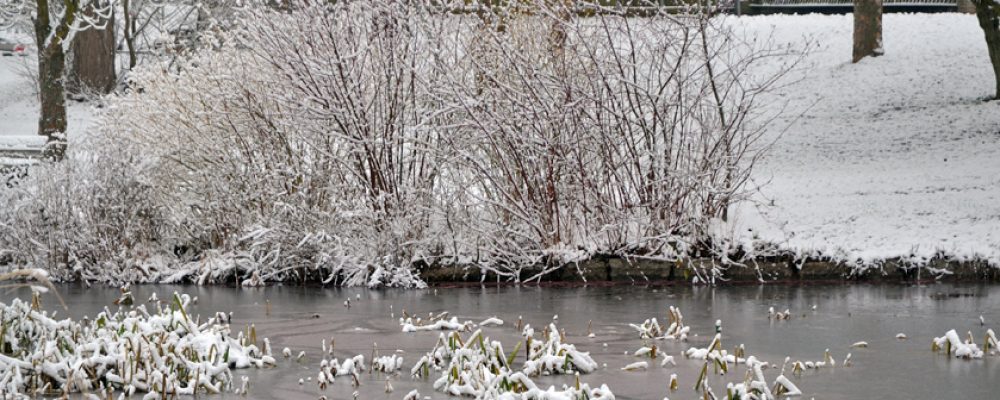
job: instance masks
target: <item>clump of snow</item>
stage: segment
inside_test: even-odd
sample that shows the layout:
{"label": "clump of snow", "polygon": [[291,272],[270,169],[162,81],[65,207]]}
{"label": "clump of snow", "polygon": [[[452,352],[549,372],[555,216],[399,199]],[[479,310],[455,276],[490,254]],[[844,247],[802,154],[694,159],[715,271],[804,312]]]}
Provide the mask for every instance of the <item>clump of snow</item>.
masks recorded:
{"label": "clump of snow", "polygon": [[[438,331],[442,330],[461,331],[470,331],[475,325],[472,321],[460,322],[457,317],[448,318],[448,313],[444,312],[438,315],[429,317],[426,321],[418,317],[404,317],[399,319],[399,323],[402,328],[402,332],[411,333],[421,331]],[[490,322],[488,319],[486,322]]]}
{"label": "clump of snow", "polygon": [[259,349],[252,339],[240,334],[233,339],[229,325],[210,318],[206,323],[197,323],[198,318],[189,315],[186,310],[190,300],[188,296],[175,294],[173,302],[166,308],[159,306],[150,313],[144,304],[126,311],[103,311],[92,320],[58,320],[18,299],[1,306],[3,333],[0,344],[11,351],[0,357],[1,391],[9,394],[26,393],[30,385],[43,381],[53,389],[71,393],[102,390],[120,391],[128,395],[137,392],[189,395],[235,390],[232,369],[253,367],[262,368],[273,366],[276,360],[267,351]]}
{"label": "clump of snow", "polygon": [[666,367],[668,364],[674,366],[677,366],[674,356],[669,356],[669,355],[664,357],[660,364],[661,366],[662,367]]}
{"label": "clump of snow", "polygon": [[648,362],[642,361],[638,362],[631,363],[622,368],[623,371],[635,371],[646,370],[649,366]]}

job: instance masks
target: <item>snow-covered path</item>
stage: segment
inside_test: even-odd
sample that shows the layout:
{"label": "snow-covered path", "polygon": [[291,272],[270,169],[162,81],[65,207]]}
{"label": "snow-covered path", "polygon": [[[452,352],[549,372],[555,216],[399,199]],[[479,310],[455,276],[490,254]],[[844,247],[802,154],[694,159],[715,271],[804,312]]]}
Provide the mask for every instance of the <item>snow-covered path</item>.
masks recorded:
{"label": "snow-covered path", "polygon": [[972,14],[888,14],[884,16],[884,56],[850,64],[852,16],[774,16],[741,18],[732,22],[751,32],[773,32],[782,42],[812,38],[819,46],[805,59],[806,78],[779,93],[791,112],[778,121],[772,131],[788,128],[755,174],[758,183],[765,184],[757,197],[761,202],[741,213],[741,231],[799,253],[833,255],[848,261],[905,257],[930,257],[940,252],[959,258],[980,257],[1000,265],[1000,102],[982,102],[995,90],[983,34]]}

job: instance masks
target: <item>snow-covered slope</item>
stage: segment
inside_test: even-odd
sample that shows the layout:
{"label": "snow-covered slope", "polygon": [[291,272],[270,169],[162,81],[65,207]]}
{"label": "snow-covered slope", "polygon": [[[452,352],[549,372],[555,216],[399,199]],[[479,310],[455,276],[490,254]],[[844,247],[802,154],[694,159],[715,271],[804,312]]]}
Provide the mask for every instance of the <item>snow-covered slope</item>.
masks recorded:
{"label": "snow-covered slope", "polygon": [[981,257],[1000,265],[1000,102],[984,102],[995,90],[983,34],[972,14],[888,14],[883,17],[885,56],[850,64],[852,16],[763,16],[733,19],[731,23],[750,32],[765,33],[773,29],[775,39],[782,41],[816,40],[817,48],[805,59],[805,78],[782,91],[779,98],[787,102],[788,112],[772,129],[773,135],[788,127],[756,172],[757,183],[763,185],[757,197],[758,205],[743,207],[739,229],[749,238],[755,236],[804,255],[820,253],[848,261],[934,256],[940,252],[955,258]]}

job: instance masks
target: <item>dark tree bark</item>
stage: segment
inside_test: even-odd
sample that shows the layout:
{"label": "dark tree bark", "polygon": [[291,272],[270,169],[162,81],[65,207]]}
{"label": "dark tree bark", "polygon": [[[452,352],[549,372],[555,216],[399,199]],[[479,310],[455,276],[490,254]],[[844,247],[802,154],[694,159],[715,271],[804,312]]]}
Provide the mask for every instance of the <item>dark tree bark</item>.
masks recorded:
{"label": "dark tree bark", "polygon": [[65,64],[65,54],[61,46],[56,46],[44,55],[40,54],[38,61],[40,106],[39,135],[47,137],[46,157],[57,161],[62,159],[65,152],[65,133],[67,126],[64,80]]}
{"label": "dark tree bark", "polygon": [[[113,91],[117,82],[115,67],[115,38],[114,17],[112,13],[112,18],[99,20],[98,25],[105,25],[104,29],[88,29],[77,33],[72,43],[73,56],[70,74],[70,91],[77,93],[84,92],[88,90],[103,94],[107,94]],[[84,11],[93,16],[93,10]]]}
{"label": "dark tree bark", "polygon": [[67,36],[75,19],[77,10],[75,1],[64,2],[65,9],[59,22],[53,30],[50,18],[49,0],[37,0],[36,16],[33,21],[36,43],[39,50],[38,61],[40,114],[38,134],[47,137],[47,145],[44,153],[45,157],[56,161],[63,160],[66,147],[65,131],[67,126],[65,96],[65,53],[63,47],[63,41]]}
{"label": "dark tree bark", "polygon": [[1000,6],[992,0],[974,0],[977,18],[984,33],[987,46],[995,78],[995,87],[994,98],[1000,98],[1000,21],[998,15],[1000,12]]}
{"label": "dark tree bark", "polygon": [[872,56],[878,56],[883,54],[882,43],[882,0],[854,0],[854,12],[853,53],[852,62],[856,63],[865,57]]}
{"label": "dark tree bark", "polygon": [[129,70],[134,69],[137,63],[137,56],[135,46],[136,23],[134,18],[130,0],[122,0],[124,21],[123,33],[129,56]]}

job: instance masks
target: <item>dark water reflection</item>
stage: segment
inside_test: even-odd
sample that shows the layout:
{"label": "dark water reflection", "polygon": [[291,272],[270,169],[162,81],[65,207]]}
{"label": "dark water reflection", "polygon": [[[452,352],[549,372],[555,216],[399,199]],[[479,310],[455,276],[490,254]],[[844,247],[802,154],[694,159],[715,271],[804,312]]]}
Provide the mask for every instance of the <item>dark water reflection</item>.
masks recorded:
{"label": "dark water reflection", "polygon": [[[506,325],[484,329],[491,338],[503,341],[509,352],[520,338],[512,327],[519,316],[539,329],[558,313],[558,326],[567,332],[568,339],[608,368],[581,377],[582,381],[597,385],[607,383],[619,399],[699,399],[692,389],[701,365],[678,355],[690,346],[705,346],[713,334],[715,320],[722,319],[724,348],[744,343],[748,354],[779,365],[784,358],[819,361],[829,347],[839,367],[808,371],[793,380],[809,399],[937,399],[942,398],[997,399],[1000,391],[1000,355],[972,361],[950,359],[930,351],[930,339],[954,328],[963,336],[970,330],[980,343],[986,328],[1000,329],[1000,286],[935,284],[924,286],[871,285],[804,286],[750,286],[715,288],[665,287],[536,288],[532,287],[431,289],[418,291],[273,287],[254,289],[183,286],[142,286],[133,288],[138,301],[155,292],[163,300],[176,290],[200,297],[193,311],[207,316],[216,311],[233,311],[234,330],[254,322],[260,335],[270,337],[280,367],[272,370],[240,370],[251,377],[250,398],[315,399],[324,394],[331,399],[347,399],[357,389],[360,399],[400,399],[414,387],[433,399],[448,397],[432,390],[430,381],[410,379],[408,372],[413,363],[430,348],[439,333],[402,334],[397,319],[404,309],[413,314],[448,311],[462,319],[478,322],[496,314]],[[335,339],[338,358],[363,353],[368,360],[375,342],[383,355],[398,348],[405,351],[404,374],[392,380],[395,392],[385,394],[384,376],[366,374],[359,389],[352,388],[349,379],[341,379],[322,392],[315,383],[322,339]],[[660,348],[676,358],[679,366],[662,368],[655,361],[648,372],[623,372],[618,368],[640,359],[627,355],[644,344],[628,325],[654,316],[663,321],[669,305],[680,306],[693,335],[688,343],[656,342]],[[93,315],[118,297],[117,288],[61,286],[59,290],[72,309],[59,315]],[[725,382],[742,382],[745,368],[739,367],[726,376],[713,377],[713,388],[720,397],[725,394]],[[792,310],[792,320],[773,322],[767,318],[767,309]],[[281,358],[279,352],[284,347],[308,353],[302,363]],[[559,385],[572,382],[572,377],[538,378],[538,383]],[[667,386],[670,373],[678,373],[681,389],[671,394]],[[853,353],[853,366],[845,369],[839,365],[848,352]],[[596,338],[586,338],[586,328],[592,319]],[[869,348],[850,348],[852,342],[869,341]],[[770,382],[779,374],[775,368],[764,371]],[[896,333],[906,333],[910,340],[896,340]],[[265,315],[266,300],[271,301],[271,315]],[[4,300],[25,293],[5,293]],[[987,319],[986,327],[980,326],[979,315]],[[300,386],[299,378],[314,378]],[[348,298],[352,303],[349,309],[343,305]]]}

